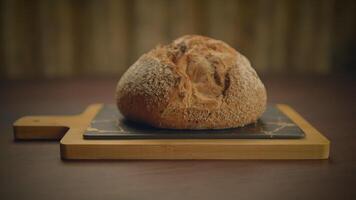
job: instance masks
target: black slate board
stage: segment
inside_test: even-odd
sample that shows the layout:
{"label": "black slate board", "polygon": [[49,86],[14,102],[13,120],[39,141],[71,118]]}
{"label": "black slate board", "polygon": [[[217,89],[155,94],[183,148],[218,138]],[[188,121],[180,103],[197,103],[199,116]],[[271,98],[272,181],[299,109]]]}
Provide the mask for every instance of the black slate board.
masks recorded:
{"label": "black slate board", "polygon": [[84,139],[294,139],[303,138],[304,134],[302,130],[286,116],[275,107],[273,106],[269,106],[261,118],[255,123],[239,128],[235,128],[216,130],[182,130],[160,129],[154,128],[146,125],[140,124],[126,120],[118,111],[114,105],[104,105],[102,109],[93,120],[83,135]]}

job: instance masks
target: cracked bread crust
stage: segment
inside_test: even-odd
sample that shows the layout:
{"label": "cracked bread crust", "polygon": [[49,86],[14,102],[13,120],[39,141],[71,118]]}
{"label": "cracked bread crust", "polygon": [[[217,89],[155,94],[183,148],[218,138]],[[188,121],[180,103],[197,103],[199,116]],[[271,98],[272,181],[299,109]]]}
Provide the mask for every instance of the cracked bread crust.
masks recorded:
{"label": "cracked bread crust", "polygon": [[131,120],[145,123],[158,128],[185,129],[218,129],[240,127],[256,121],[265,110],[267,97],[265,88],[249,61],[242,55],[222,41],[195,35],[188,35],[177,39],[168,45],[160,45],[142,56],[127,70],[118,83],[116,93],[116,100],[118,108],[125,117]]}

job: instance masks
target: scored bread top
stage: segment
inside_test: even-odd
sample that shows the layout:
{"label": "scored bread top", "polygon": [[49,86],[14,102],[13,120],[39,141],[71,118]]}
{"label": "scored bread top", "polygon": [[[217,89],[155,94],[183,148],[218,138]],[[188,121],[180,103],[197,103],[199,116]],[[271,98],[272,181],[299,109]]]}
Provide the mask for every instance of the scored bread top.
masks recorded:
{"label": "scored bread top", "polygon": [[257,120],[265,109],[267,96],[264,86],[246,58],[224,42],[206,37],[194,35],[188,35],[177,39],[168,45],[160,45],[142,56],[127,70],[118,83],[116,97],[118,108],[124,116],[132,120],[146,123],[156,127],[182,129],[211,129],[228,128],[242,126]]}

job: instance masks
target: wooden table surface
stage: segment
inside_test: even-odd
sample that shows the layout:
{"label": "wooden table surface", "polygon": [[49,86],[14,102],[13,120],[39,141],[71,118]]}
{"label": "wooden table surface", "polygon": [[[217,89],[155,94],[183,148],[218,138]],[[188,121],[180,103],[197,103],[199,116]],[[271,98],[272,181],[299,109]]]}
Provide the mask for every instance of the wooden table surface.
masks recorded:
{"label": "wooden table surface", "polygon": [[268,89],[269,103],[286,103],[293,107],[331,141],[331,160],[267,161],[83,161],[62,161],[59,156],[59,143],[51,141],[41,141],[19,142],[13,140],[12,122],[23,115],[56,114],[74,114],[79,112],[92,102],[114,103],[113,99],[116,80],[112,78],[90,79],[50,80],[0,81],[1,98],[0,103],[0,199],[64,199],[190,199],[352,199],[356,198],[356,79],[341,77],[286,77],[282,78],[274,77],[263,78]]}

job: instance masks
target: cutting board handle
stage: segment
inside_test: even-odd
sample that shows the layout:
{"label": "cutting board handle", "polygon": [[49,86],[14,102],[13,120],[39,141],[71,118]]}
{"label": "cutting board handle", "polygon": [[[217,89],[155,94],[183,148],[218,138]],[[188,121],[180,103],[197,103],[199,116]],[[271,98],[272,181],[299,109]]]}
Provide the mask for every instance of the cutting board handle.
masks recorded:
{"label": "cutting board handle", "polygon": [[70,129],[86,128],[92,119],[101,108],[103,104],[92,104],[85,109],[81,114],[75,115],[53,116],[26,116],[21,118],[17,120],[13,123],[14,135],[15,139],[22,140],[32,140],[36,139],[55,140],[60,140],[65,134]]}
{"label": "cutting board handle", "polygon": [[69,122],[73,119],[74,116],[26,116],[19,119],[13,124],[14,132],[15,139],[25,140],[30,139],[40,139],[57,140],[61,139],[64,135],[70,128]]}

